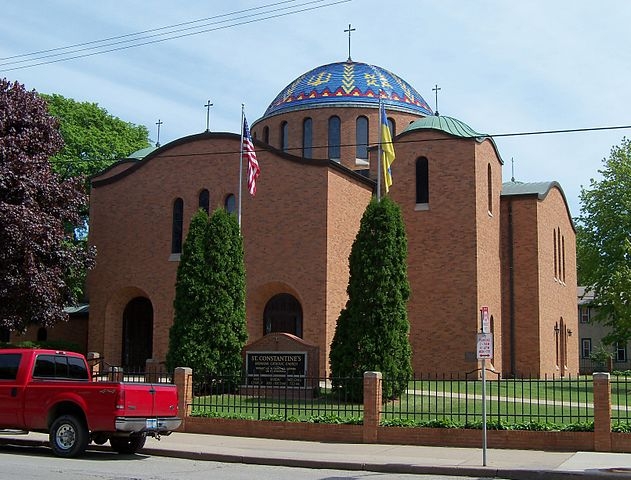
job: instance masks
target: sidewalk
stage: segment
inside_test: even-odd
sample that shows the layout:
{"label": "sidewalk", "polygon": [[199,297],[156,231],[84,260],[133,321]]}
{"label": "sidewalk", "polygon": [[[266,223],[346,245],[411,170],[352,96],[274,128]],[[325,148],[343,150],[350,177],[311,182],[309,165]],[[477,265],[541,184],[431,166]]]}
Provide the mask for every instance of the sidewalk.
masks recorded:
{"label": "sidewalk", "polygon": [[[594,452],[555,452],[491,449],[487,450],[487,466],[483,467],[482,449],[365,444],[323,443],[180,433],[174,433],[158,441],[149,437],[142,453],[146,454],[200,460],[256,464],[398,473],[451,475],[525,480],[540,479],[579,479],[584,480],[599,479],[631,479],[631,454],[598,453]],[[0,446],[8,444],[40,446],[47,443],[47,435],[32,433],[26,435],[12,436],[0,435]],[[109,450],[108,445],[100,447],[91,444],[90,449]]]}

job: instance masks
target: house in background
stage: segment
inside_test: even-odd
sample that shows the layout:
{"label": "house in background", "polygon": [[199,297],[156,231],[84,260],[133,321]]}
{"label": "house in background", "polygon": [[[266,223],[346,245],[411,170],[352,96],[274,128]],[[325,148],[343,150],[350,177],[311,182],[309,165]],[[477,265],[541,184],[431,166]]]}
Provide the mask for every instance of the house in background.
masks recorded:
{"label": "house in background", "polygon": [[[603,369],[607,371],[617,370],[622,371],[631,369],[631,363],[628,356],[631,345],[631,341],[614,345],[603,345],[602,339],[609,333],[609,328],[593,320],[597,311],[592,305],[594,298],[594,294],[590,291],[586,291],[585,287],[577,286],[578,308],[578,324],[580,355],[579,363],[581,374],[589,374]],[[604,362],[593,360],[591,354],[603,348],[611,355],[611,361]]]}

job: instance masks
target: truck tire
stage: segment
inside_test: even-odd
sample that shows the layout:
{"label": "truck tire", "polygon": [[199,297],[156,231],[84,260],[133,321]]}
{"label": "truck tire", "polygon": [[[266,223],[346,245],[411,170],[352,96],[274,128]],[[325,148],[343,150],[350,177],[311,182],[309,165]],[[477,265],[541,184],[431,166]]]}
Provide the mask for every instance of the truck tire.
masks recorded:
{"label": "truck tire", "polygon": [[146,433],[141,433],[139,434],[135,434],[128,437],[111,437],[110,442],[111,448],[116,452],[122,454],[133,454],[138,452],[144,447],[146,439]]}
{"label": "truck tire", "polygon": [[52,449],[55,455],[68,458],[77,456],[83,454],[87,447],[89,442],[89,433],[87,428],[83,421],[72,415],[62,415],[53,421],[49,434],[49,441]]}

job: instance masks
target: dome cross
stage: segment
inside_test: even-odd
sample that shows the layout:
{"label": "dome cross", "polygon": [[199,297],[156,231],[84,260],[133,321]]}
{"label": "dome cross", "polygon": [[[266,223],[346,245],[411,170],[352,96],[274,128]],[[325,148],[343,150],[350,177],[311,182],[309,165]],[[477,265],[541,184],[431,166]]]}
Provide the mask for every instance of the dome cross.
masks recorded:
{"label": "dome cross", "polygon": [[355,29],[357,28],[351,28],[351,24],[349,22],[348,29],[344,30],[345,33],[348,33],[348,62],[352,62],[351,55],[351,33],[357,30]]}

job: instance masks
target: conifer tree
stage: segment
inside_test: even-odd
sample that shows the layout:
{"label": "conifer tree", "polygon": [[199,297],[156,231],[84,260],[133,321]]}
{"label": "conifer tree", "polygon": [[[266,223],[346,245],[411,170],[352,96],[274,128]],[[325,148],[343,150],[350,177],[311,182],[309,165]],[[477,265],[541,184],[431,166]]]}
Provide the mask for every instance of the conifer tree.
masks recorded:
{"label": "conifer tree", "polygon": [[[407,301],[409,297],[409,285],[407,277],[407,240],[400,208],[386,196],[379,202],[373,199],[367,208],[362,218],[359,231],[353,244],[349,260],[350,276],[347,291],[349,300],[340,315],[331,347],[330,360],[331,374],[335,388],[352,400],[360,401],[363,397],[362,379],[364,371],[380,371],[384,374],[383,399],[396,398],[404,391],[411,376],[411,349],[408,338],[409,324],[407,313]],[[346,378],[358,379],[349,383]]]}
{"label": "conifer tree", "polygon": [[198,375],[235,375],[241,373],[241,352],[247,339],[245,316],[245,273],[242,240],[236,218],[222,209],[217,209],[209,219],[205,211],[200,209],[193,218],[184,244],[177,275],[174,305],[175,317],[171,328],[167,364],[170,369],[180,366],[190,366]]}

